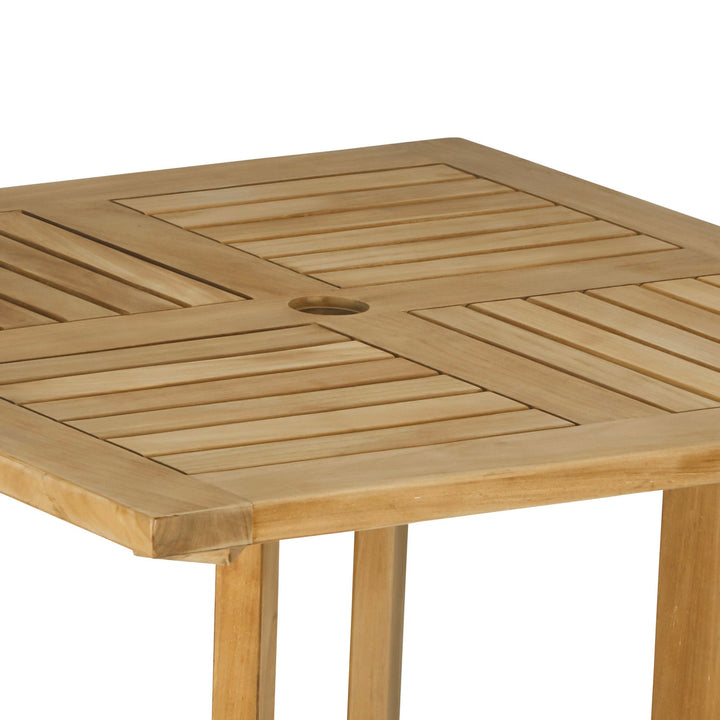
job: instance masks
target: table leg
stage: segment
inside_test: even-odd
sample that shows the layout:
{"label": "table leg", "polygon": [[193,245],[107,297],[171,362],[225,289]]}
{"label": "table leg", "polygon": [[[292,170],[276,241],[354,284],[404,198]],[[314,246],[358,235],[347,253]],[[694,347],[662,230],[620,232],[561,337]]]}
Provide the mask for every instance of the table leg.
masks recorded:
{"label": "table leg", "polygon": [[720,716],[720,485],[708,485],[664,492],[663,505],[653,707],[653,720],[717,720]]}
{"label": "table leg", "polygon": [[243,550],[230,566],[217,566],[216,577],[214,678],[213,683],[213,720],[272,720],[274,712],[275,669],[277,625],[279,544],[275,542],[262,545],[252,545]]}
{"label": "table leg", "polygon": [[348,714],[348,720],[398,720],[399,716],[407,541],[407,525],[390,528],[357,532],[355,538],[353,597]]}

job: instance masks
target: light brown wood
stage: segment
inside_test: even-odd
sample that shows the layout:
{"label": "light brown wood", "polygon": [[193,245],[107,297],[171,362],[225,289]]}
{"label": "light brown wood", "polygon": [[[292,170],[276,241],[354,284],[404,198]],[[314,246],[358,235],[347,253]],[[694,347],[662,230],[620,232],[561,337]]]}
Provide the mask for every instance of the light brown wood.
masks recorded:
{"label": "light brown wood", "polygon": [[205,478],[213,483],[232,476],[232,472],[218,472],[241,468],[257,467],[303,460],[361,454],[399,448],[421,447],[470,439],[503,435],[570,426],[569,422],[537,410],[514,410],[510,411],[435,421],[420,418],[418,422],[399,426],[267,442],[253,445],[239,445],[219,449],[163,455],[158,457],[162,462],[188,473],[215,473]]}
{"label": "light brown wood", "polygon": [[418,315],[471,336],[481,338],[531,359],[597,383],[602,386],[666,410],[683,411],[716,406],[716,402],[609,361],[593,354],[562,343],[554,339],[506,322],[482,312],[483,305],[469,307],[452,307],[418,312]]}
{"label": "light brown wood", "polygon": [[[597,323],[585,323],[560,313],[553,312],[541,306],[545,302],[542,298],[535,302],[514,300],[486,303],[478,307],[489,314],[584,350],[617,363],[716,400],[720,399],[720,373],[704,366],[662,351],[638,341],[598,327]],[[695,359],[692,346],[687,342],[687,353]],[[634,336],[641,335],[639,330]],[[673,333],[669,328],[668,335]],[[720,350],[720,344],[715,344]]]}
{"label": "light brown wood", "polygon": [[663,508],[653,706],[652,720],[675,720],[680,717],[696,720],[713,720],[720,715],[720,568],[720,485],[715,484],[664,492]]}
{"label": "light brown wood", "polygon": [[409,185],[400,187],[347,192],[330,192],[326,194],[263,202],[216,206],[170,213],[159,213],[156,217],[185,228],[202,228],[214,226],[300,216],[330,212],[346,212],[352,209],[382,207],[461,197],[479,196],[500,191],[502,187],[490,182],[467,175],[464,179],[448,182]]}
{"label": "light brown wood", "polygon": [[253,400],[245,399],[190,406],[186,405],[159,410],[106,416],[74,421],[73,425],[99,437],[117,438],[151,433],[176,431],[181,429],[285,417],[294,417],[376,405],[380,403],[394,403],[477,392],[477,387],[447,376],[434,375],[415,379],[383,382],[374,384],[260,397]]}
{"label": "light brown wood", "polygon": [[352,621],[348,705],[348,720],[398,720],[400,713],[400,690],[408,529],[406,525],[355,533]]}
{"label": "light brown wood", "polygon": [[369,268],[352,269],[315,273],[317,278],[340,287],[368,286],[391,282],[395,283],[428,278],[450,277],[477,272],[489,272],[587,260],[606,257],[625,257],[655,251],[673,250],[673,246],[645,236],[626,237],[569,243],[492,253],[488,253],[414,262],[393,264]]}
{"label": "light brown wood", "polygon": [[425,422],[506,412],[525,408],[521,404],[490,392],[471,392],[466,394],[437,397],[389,403],[379,403],[372,406],[302,414],[238,423],[222,424],[136,436],[113,438],[116,443],[148,456],[160,456],[174,453],[252,444],[261,444],[280,440],[330,435],[343,432],[357,432],[387,427],[406,426],[418,421]]}
{"label": "light brown wood", "polygon": [[0,213],[0,233],[51,254],[92,270],[97,273],[120,280],[131,286],[171,301],[171,305],[196,305],[239,300],[237,295],[221,290],[208,283],[201,282],[107,246],[91,239],[19,212]]}
{"label": "light brown wood", "polygon": [[683,278],[700,274],[713,267],[720,268],[720,256],[714,258],[701,252],[683,249],[668,253],[655,251],[626,256],[592,258],[559,264],[549,264],[487,272],[478,271],[454,276],[412,280],[401,283],[392,282],[351,289],[352,295],[375,307],[382,307],[384,311],[412,311],[427,308],[490,301],[577,290],[584,291],[594,290],[601,283],[603,287],[646,282],[650,280]]}
{"label": "light brown wood", "polygon": [[239,355],[186,362],[179,362],[172,365],[172,373],[168,374],[168,366],[158,365],[104,371],[90,374],[79,374],[0,385],[0,393],[11,400],[21,403],[35,402],[181,384],[288,370],[386,358],[390,357],[388,353],[353,341],[304,348],[275,351],[250,355]]}
{"label": "light brown wood", "polygon": [[463,179],[473,176],[445,165],[444,164],[367,172],[339,174],[328,177],[320,177],[204,190],[126,199],[118,202],[150,215],[256,202],[264,202],[284,199],[389,187],[419,185],[430,183]]}
{"label": "light brown wood", "polygon": [[720,450],[720,228],[465,141],[440,140],[0,190],[0,491],[129,547],[139,555],[218,563],[214,720],[272,720],[279,540],[308,534],[357,531],[349,708],[349,720],[398,720],[405,554],[408,522],[661,489],[666,492],[659,606],[655,720],[709,720],[720,714],[717,598]]}
{"label": "light brown wood", "polygon": [[413,204],[330,213],[317,217],[313,216],[275,219],[237,224],[213,226],[201,229],[202,235],[226,243],[234,243],[334,231],[340,231],[366,227],[381,227],[397,223],[422,221],[520,209],[546,207],[548,202],[525,194],[512,192],[502,186],[488,187],[488,193],[482,197],[460,198]]}
{"label": "light brown wood", "polygon": [[53,322],[53,320],[49,315],[45,315],[29,309],[17,303],[2,299],[0,299],[0,329],[4,329],[44,324]]}
{"label": "light brown wood", "polygon": [[4,296],[12,301],[57,321],[72,320],[112,316],[118,314],[114,310],[57,288],[47,285],[42,282],[0,266],[0,283]]}
{"label": "light brown wood", "polygon": [[566,206],[677,244],[683,247],[689,246],[708,251],[716,256],[720,254],[719,248],[720,232],[717,226],[682,214],[540,165],[460,138],[444,138],[423,143],[422,154],[430,162],[438,160],[508,185],[523,191],[545,197]]}
{"label": "light brown wood", "polygon": [[277,261],[301,272],[311,273],[424,261],[459,256],[469,256],[527,248],[578,242],[616,236],[632,236],[629,230],[598,221],[580,222],[574,219],[569,223],[477,235],[466,235],[454,238],[443,237],[436,240],[397,243],[389,245],[377,245],[330,252],[307,252],[298,255],[280,256]]}
{"label": "light brown wood", "polygon": [[260,374],[244,378],[235,378],[194,383],[180,388],[174,386],[87,396],[86,397],[27,404],[29,407],[61,421],[160,411],[205,404],[253,400],[268,400],[274,397],[287,397],[297,394],[298,387],[308,392],[343,388],[366,387],[379,383],[433,376],[435,371],[400,358],[392,358],[338,365]]}
{"label": "light brown wood", "polygon": [[3,363],[142,346],[239,333],[247,333],[308,324],[308,317],[288,308],[287,301],[277,300],[208,305],[183,309],[181,313],[174,310],[130,315],[115,318],[112,327],[103,318],[39,327],[25,327],[4,331],[3,342],[0,346],[0,362]]}
{"label": "light brown wood", "polygon": [[[715,449],[708,419],[720,403],[717,230],[711,226],[461,140],[446,140],[93,179],[0,191],[0,328],[0,360],[0,393],[16,426],[0,444],[13,470],[12,494],[125,543],[141,554],[225,560],[240,545],[318,531],[364,529],[454,514],[695,483]],[[584,474],[581,482],[556,483],[557,465]],[[636,468],[636,483],[610,477],[611,468]],[[365,311],[354,315],[321,314],[332,303]],[[654,486],[640,468],[650,455],[656,464]],[[535,485],[520,494],[512,483],[531,476]],[[18,427],[40,429],[20,443]]]}
{"label": "light brown wood", "polygon": [[[0,454],[0,491],[131,548],[143,555],[157,557],[245,544],[251,540],[251,505],[243,498],[190,478],[176,471],[0,399],[0,425],[3,445]],[[228,534],[235,536],[235,543],[226,542]],[[145,478],[142,484],[136,478]]]}
{"label": "light brown wood", "polygon": [[593,221],[591,217],[562,207],[547,205],[538,208],[522,209],[444,219],[419,223],[400,223],[377,228],[365,228],[327,233],[316,233],[298,237],[292,237],[236,243],[236,247],[265,258],[343,251],[350,253],[356,251],[365,257],[366,248],[380,246],[398,252],[404,250],[392,246],[418,242],[435,243],[439,240],[477,234],[508,232],[517,232],[554,225]]}
{"label": "light brown wood", "polygon": [[272,720],[274,716],[275,666],[277,631],[279,543],[250,546],[241,552],[230,566],[217,566],[216,573],[215,637],[212,720]]}
{"label": "light brown wood", "polygon": [[[490,387],[495,391],[574,422],[599,422],[621,418],[646,416],[659,413],[655,407],[557,370],[494,345],[480,338],[473,338],[412,315],[374,316],[368,314],[357,316],[352,324],[353,335],[370,344],[381,346],[393,352],[469,382]],[[322,320],[323,325],[334,328],[339,326],[341,321],[329,317]]]}
{"label": "light brown wood", "polygon": [[688,278],[647,284],[648,288],[652,290],[714,312],[720,312],[720,290],[717,286],[694,279]]}
{"label": "light brown wood", "polygon": [[215,480],[211,474],[199,477],[226,490],[241,490],[253,505],[253,523],[256,541],[369,528],[438,518],[711,483],[718,481],[720,456],[717,434],[720,412],[718,408],[540,431],[381,451],[346,457],[339,455],[316,460],[234,470]]}
{"label": "light brown wood", "polygon": [[347,341],[345,337],[319,327],[303,326],[239,334],[223,335],[192,340],[161,343],[89,353],[76,352],[72,354],[2,364],[2,383],[12,383],[93,373],[114,370],[145,367],[255,354],[265,352],[275,352],[331,343]]}
{"label": "light brown wood", "polygon": [[588,295],[601,298],[607,301],[679,328],[684,328],[694,333],[698,336],[720,341],[720,328],[716,314],[678,300],[651,291],[647,286],[629,285],[611,288],[603,288],[587,291]]}

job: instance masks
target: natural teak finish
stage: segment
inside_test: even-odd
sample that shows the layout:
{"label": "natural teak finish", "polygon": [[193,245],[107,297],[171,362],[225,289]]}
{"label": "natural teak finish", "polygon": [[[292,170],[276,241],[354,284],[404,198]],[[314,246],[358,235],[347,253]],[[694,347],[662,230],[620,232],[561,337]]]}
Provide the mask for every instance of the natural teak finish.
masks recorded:
{"label": "natural teak finish", "polygon": [[348,720],[363,720],[370,717],[379,720],[395,720],[399,715],[406,562],[408,530],[407,526],[357,532],[355,538],[351,650],[348,708]]}
{"label": "natural teak finish", "polygon": [[720,705],[717,572],[720,465],[720,228],[463,140],[443,140],[15,188],[0,191],[0,491],[124,545],[141,555],[218,563],[214,720],[271,719],[273,703],[278,540],[297,536],[352,530],[357,532],[350,694],[350,719],[397,720],[407,522],[658,489],[665,489],[654,718],[715,719]]}
{"label": "natural teak finish", "polygon": [[215,639],[213,693],[213,720],[235,719],[240,720],[272,720],[274,708],[275,664],[277,629],[279,546],[278,542],[252,546],[244,550],[230,566],[217,566],[216,578]]}

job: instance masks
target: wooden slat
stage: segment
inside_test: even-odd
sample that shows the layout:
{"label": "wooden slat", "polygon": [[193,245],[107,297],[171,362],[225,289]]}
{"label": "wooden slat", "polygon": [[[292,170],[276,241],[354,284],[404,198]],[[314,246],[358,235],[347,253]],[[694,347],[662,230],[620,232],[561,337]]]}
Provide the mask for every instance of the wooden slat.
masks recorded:
{"label": "wooden slat", "polygon": [[145,216],[120,205],[105,200],[94,204],[82,205],[62,203],[43,203],[33,211],[52,223],[71,228],[75,231],[98,239],[106,244],[198,280],[206,280],[227,291],[255,299],[269,299],[278,295],[291,296],[309,294],[327,289],[326,285],[274,264],[263,262],[250,254],[237,252],[205,237],[151,217]]}
{"label": "wooden slat", "polygon": [[520,434],[501,438],[487,438],[419,448],[412,448],[239,470],[228,473],[218,486],[242,491],[253,503],[256,542],[278,538],[385,526],[453,516],[710,483],[715,482],[720,461],[720,443],[717,432],[720,421],[720,408]]}
{"label": "wooden slat", "polygon": [[506,189],[485,179],[469,178],[463,180],[372,190],[333,193],[289,199],[213,207],[169,213],[157,214],[159,218],[184,228],[197,228],[325,213],[344,212],[364,208],[369,209],[454,198],[480,196]]}
{"label": "wooden slat", "polygon": [[602,386],[667,410],[677,412],[717,406],[716,402],[616,364],[538,334],[483,314],[483,304],[471,306],[478,312],[462,307],[444,308],[419,312],[418,315],[463,333],[489,342],[560,370],[594,382]]}
{"label": "wooden slat", "polygon": [[76,320],[86,318],[93,318],[117,315],[115,311],[88,301],[77,296],[49,286],[41,282],[4,268],[0,266],[0,285],[2,296],[12,301],[13,300],[33,310],[47,315],[58,320]]}
{"label": "wooden slat", "polygon": [[616,334],[576,320],[528,302],[520,300],[509,300],[483,304],[483,311],[548,336],[577,348],[593,353],[612,361],[716,400],[720,399],[720,373]]}
{"label": "wooden slat", "polygon": [[321,217],[291,218],[206,228],[202,230],[202,234],[225,243],[230,243],[324,232],[346,230],[356,228],[381,226],[397,223],[416,222],[444,217],[452,217],[540,207],[552,205],[547,201],[518,192],[499,192],[483,197],[464,198],[374,209],[368,209],[328,214]]}
{"label": "wooden slat", "polygon": [[468,256],[477,254],[560,244],[613,237],[626,236],[631,233],[625,229],[600,221],[565,224],[496,233],[463,236],[451,239],[445,238],[429,241],[416,242],[332,252],[278,257],[277,262],[302,272],[315,272],[423,261],[458,256]]}
{"label": "wooden slat", "polygon": [[352,290],[353,295],[376,307],[381,303],[384,311],[398,310],[409,311],[426,308],[560,292],[644,282],[651,280],[678,278],[705,272],[711,267],[720,267],[720,256],[716,259],[692,250],[673,250],[671,254],[655,251],[636,255],[590,259],[575,262],[496,271],[491,273],[482,272],[453,276],[450,283],[446,277],[370,286]]}
{"label": "wooden slat", "polygon": [[38,313],[4,299],[0,298],[0,329],[48,324],[54,322],[52,318]]}
{"label": "wooden slat", "polygon": [[407,425],[415,423],[511,411],[524,408],[521,404],[490,392],[478,392],[470,394],[408,401],[293,416],[218,425],[142,435],[113,438],[114,442],[142,454],[153,456],[225,447],[247,445],[349,432],[357,433],[364,430]]}
{"label": "wooden slat", "polygon": [[213,402],[228,402],[254,399],[278,395],[287,395],[289,401],[292,395],[299,392],[348,387],[370,383],[381,383],[413,378],[433,376],[436,371],[400,358],[385,359],[257,375],[248,377],[192,383],[192,384],[104,394],[61,400],[33,403],[27,406],[62,421],[193,406]]}
{"label": "wooden slat", "polygon": [[712,276],[707,276],[698,278],[700,281],[708,283],[715,286],[720,287],[720,275],[716,275]]}
{"label": "wooden slat", "polygon": [[581,293],[568,293],[533,298],[533,302],[560,311],[583,321],[588,322],[647,344],[720,370],[720,344],[679,328],[674,327]]}
{"label": "wooden slat", "polygon": [[312,325],[297,327],[149,345],[144,346],[21,361],[10,363],[0,363],[0,384],[12,383],[105,371],[176,363],[245,355],[261,352],[270,352],[347,341],[346,336]]}
{"label": "wooden slat", "polygon": [[355,533],[350,665],[348,696],[348,720],[400,720],[400,691],[408,529],[405,525]]}
{"label": "wooden slat", "polygon": [[0,394],[17,402],[24,403],[164,386],[218,379],[225,377],[238,377],[276,372],[304,367],[341,364],[390,357],[387,353],[360,343],[350,341],[321,346],[235,357],[179,363],[168,366],[155,366],[100,372],[96,373],[0,385]]}
{"label": "wooden slat", "polygon": [[681,301],[636,285],[628,285],[617,287],[596,289],[587,291],[588,294],[645,315],[693,332],[713,340],[720,341],[720,325],[716,314]]}
{"label": "wooden slat", "polygon": [[696,306],[720,313],[720,288],[694,279],[679,279],[675,280],[651,283],[646,286],[652,290],[678,299]]}
{"label": "wooden slat", "polygon": [[399,448],[421,447],[478,438],[513,434],[569,426],[568,422],[537,410],[517,410],[517,411],[415,424],[398,427],[328,435],[306,439],[282,441],[214,450],[183,453],[161,456],[162,462],[189,473],[210,473],[206,479],[210,482],[227,479],[232,473],[222,473],[239,468],[249,468],[314,459],[368,453]]}
{"label": "wooden slat", "polygon": [[235,244],[239,248],[266,258],[272,258],[314,252],[329,252],[454,237],[466,235],[534,228],[550,225],[592,221],[591,217],[562,207],[548,204],[544,207],[426,221],[419,223],[403,223],[387,226],[326,233],[310,234],[299,237],[287,237],[268,240],[249,241]]}
{"label": "wooden slat", "polygon": [[[540,408],[574,422],[596,422],[663,413],[658,408],[603,388],[593,383],[572,376],[477,339],[471,338],[412,315],[372,316],[368,314],[353,317],[353,336],[412,360],[427,364],[438,370],[475,384],[485,386],[531,406]],[[337,319],[327,316],[322,319],[323,326],[333,328],[340,327]]]}
{"label": "wooden slat", "polygon": [[[437,375],[418,379],[394,381],[323,390],[232,401],[224,399],[220,402],[208,404],[185,406],[153,411],[110,416],[76,421],[72,425],[99,437],[118,437],[245,421],[284,417],[388,403],[476,392],[477,387],[447,376]],[[178,403],[182,398],[182,390],[178,389]]]}
{"label": "wooden slat", "polygon": [[274,704],[278,599],[279,543],[270,543],[262,545],[252,545],[241,552],[232,565],[216,569],[215,630],[214,635],[213,720],[274,720]]}
{"label": "wooden slat", "polygon": [[343,174],[266,183],[254,185],[244,185],[222,188],[125,199],[118,202],[148,214],[155,214],[234,204],[268,201],[290,198],[369,189],[440,182],[464,179],[473,176],[442,164]]}
{"label": "wooden slat", "polygon": [[11,239],[0,234],[0,264],[13,271],[18,271],[64,290],[85,298],[116,311],[126,313],[150,311],[178,307],[177,303],[153,295],[104,275],[99,274],[75,264]]}
{"label": "wooden slat", "polygon": [[624,237],[508,251],[379,266],[317,273],[316,278],[341,287],[371,285],[392,282],[400,282],[437,277],[445,277],[480,272],[487,272],[552,264],[560,264],[596,258],[626,256],[654,251],[665,251],[675,249],[671,245],[655,239],[643,236]]}
{"label": "wooden slat", "polygon": [[209,305],[183,309],[182,313],[174,310],[114,317],[111,324],[104,319],[90,319],[69,324],[56,324],[40,328],[22,328],[5,331],[4,342],[0,344],[0,362],[6,362],[125,348],[213,336],[304,325],[308,324],[308,317],[290,308],[286,301],[271,300],[248,303],[234,303],[231,309],[223,304]]}
{"label": "wooden slat", "polygon": [[0,213],[0,232],[77,263],[93,268],[138,287],[147,289],[178,304],[193,305],[237,300],[238,296],[114,249],[98,242],[19,212]]}
{"label": "wooden slat", "polygon": [[716,590],[720,579],[720,484],[665,491],[663,505],[653,699],[652,720],[672,720],[683,717],[699,720],[713,720],[720,715],[720,599]]}

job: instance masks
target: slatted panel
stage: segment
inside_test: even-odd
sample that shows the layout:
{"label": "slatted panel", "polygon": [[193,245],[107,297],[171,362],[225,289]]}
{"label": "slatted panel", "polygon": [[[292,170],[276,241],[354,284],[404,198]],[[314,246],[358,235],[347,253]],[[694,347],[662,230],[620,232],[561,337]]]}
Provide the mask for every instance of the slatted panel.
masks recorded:
{"label": "slatted panel", "polygon": [[341,287],[371,285],[455,276],[474,273],[507,270],[580,261],[608,257],[624,257],[661,250],[669,250],[673,247],[656,239],[643,236],[632,236],[591,241],[582,241],[548,245],[519,250],[511,250],[487,253],[471,254],[450,258],[397,264],[371,268],[351,269],[318,273],[314,277]]}
{"label": "slatted panel", "polygon": [[30,326],[50,323],[54,321],[48,316],[36,312],[14,302],[2,299],[0,299],[0,329]]}
{"label": "slatted panel", "polygon": [[189,473],[206,473],[219,472],[313,459],[369,453],[396,448],[414,448],[455,442],[469,439],[516,434],[567,426],[571,424],[545,413],[535,410],[516,410],[516,411],[438,421],[380,429],[348,432],[302,439],[294,439],[260,444],[162,456],[157,458],[165,463]]}
{"label": "slatted panel", "polygon": [[348,287],[398,283],[606,258],[619,258],[677,248],[671,244],[595,218],[523,192],[440,165],[425,167],[300,180],[123,200],[124,204],[163,220],[204,235],[335,286]]}
{"label": "slatted panel", "polygon": [[720,406],[720,289],[706,278],[668,281],[498,301],[420,311],[417,315],[436,323],[601,386],[669,412],[681,412]]}
{"label": "slatted panel", "polygon": [[0,212],[0,328],[5,329],[46,323],[144,312],[243,299],[236,295],[156,265],[18,211]]}
{"label": "slatted panel", "polygon": [[388,187],[398,187],[471,178],[472,175],[442,164],[369,172],[364,172],[251,185],[247,185],[192,192],[188,192],[126,199],[117,201],[147,214],[153,214],[188,211],[211,207],[270,201],[358,190],[370,190]]}
{"label": "slatted panel", "polygon": [[302,326],[23,361],[0,363],[0,396],[96,436],[186,472],[224,470],[310,457],[326,457],[566,426],[568,422],[521,403],[315,325]]}
{"label": "slatted panel", "polygon": [[711,311],[720,312],[720,287],[709,282],[705,282],[701,279],[680,279],[676,280],[653,283],[647,286],[652,290]]}

